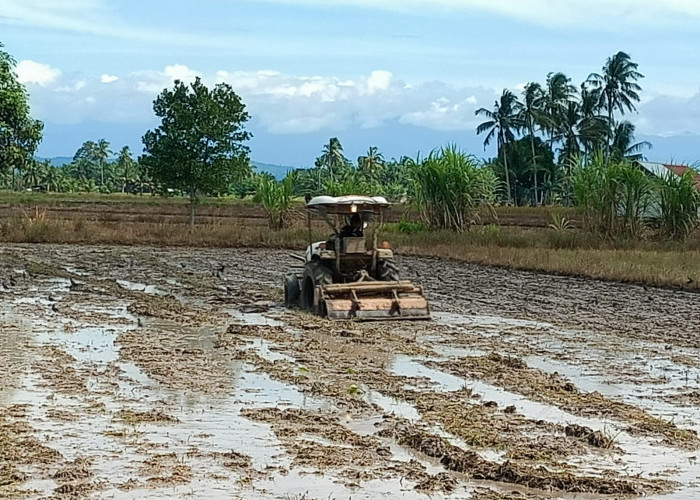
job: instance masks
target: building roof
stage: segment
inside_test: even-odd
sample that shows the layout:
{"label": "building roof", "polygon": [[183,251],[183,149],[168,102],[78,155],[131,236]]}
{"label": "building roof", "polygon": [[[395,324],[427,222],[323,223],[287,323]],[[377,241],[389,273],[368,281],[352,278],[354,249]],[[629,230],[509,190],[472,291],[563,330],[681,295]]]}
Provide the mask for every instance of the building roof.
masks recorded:
{"label": "building roof", "polygon": [[639,161],[638,163],[644,168],[653,174],[659,177],[663,177],[669,171],[678,176],[682,176],[688,171],[694,172],[695,185],[700,192],[700,174],[690,167],[686,165],[678,165],[658,163],[653,162]]}

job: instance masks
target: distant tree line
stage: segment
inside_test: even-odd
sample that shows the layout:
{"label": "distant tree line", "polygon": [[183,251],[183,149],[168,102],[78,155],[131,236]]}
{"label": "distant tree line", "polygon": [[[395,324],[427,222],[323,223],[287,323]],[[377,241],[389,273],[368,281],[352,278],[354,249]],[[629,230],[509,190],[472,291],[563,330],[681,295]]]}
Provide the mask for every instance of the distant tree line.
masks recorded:
{"label": "distant tree line", "polygon": [[605,237],[621,234],[639,236],[644,230],[649,213],[654,214],[663,235],[681,240],[697,227],[700,198],[693,175],[652,180],[633,163],[650,144],[634,141],[634,125],[622,119],[640,99],[642,75],[628,54],[619,52],[608,59],[599,73],[593,73],[577,88],[564,73],[550,73],[544,83],[528,82],[519,96],[506,88],[490,109],[480,107],[475,114],[486,119],[475,130],[484,136],[484,147],[495,141],[498,154],[494,159],[480,160],[452,145],[433,150],[426,156],[388,158],[374,145],[354,161],[346,157],[340,140],[334,136],[323,146],[312,167],[290,170],[281,182],[267,173],[256,173],[250,163],[247,142],[252,135],[244,128],[249,116],[241,99],[227,83],[208,88],[199,78],[189,85],[177,80],[154,99],[153,109],[161,124],[143,135],[144,153],[136,160],[126,145],[115,154],[106,139],[88,140],[77,150],[70,164],[59,167],[33,157],[42,135],[43,123],[30,118],[27,91],[16,81],[13,58],[0,49],[0,188],[54,192],[145,193],[188,197],[191,225],[195,223],[195,210],[200,196],[249,196],[263,205],[269,215],[270,227],[280,229],[287,225],[293,200],[318,195],[370,194],[386,196],[390,201],[408,203],[418,210],[425,227],[465,231],[480,217],[481,211],[497,204],[577,204],[581,209],[588,229]]}
{"label": "distant tree line", "polygon": [[571,83],[571,79],[561,72],[549,73],[544,83],[531,82],[525,85],[520,97],[508,89],[504,90],[491,109],[479,108],[475,114],[487,119],[477,127],[477,135],[485,134],[484,147],[496,141],[498,155],[490,163],[503,183],[505,202],[509,204],[538,204],[564,201],[570,204],[572,196],[571,178],[572,168],[580,156],[591,158],[594,153],[600,151],[613,159],[641,159],[643,150],[652,146],[647,141],[635,142],[633,123],[617,118],[636,110],[635,103],[639,102],[642,89],[638,83],[644,76],[638,71],[638,67],[625,52],[619,52],[607,59],[600,73],[593,73],[577,87]]}

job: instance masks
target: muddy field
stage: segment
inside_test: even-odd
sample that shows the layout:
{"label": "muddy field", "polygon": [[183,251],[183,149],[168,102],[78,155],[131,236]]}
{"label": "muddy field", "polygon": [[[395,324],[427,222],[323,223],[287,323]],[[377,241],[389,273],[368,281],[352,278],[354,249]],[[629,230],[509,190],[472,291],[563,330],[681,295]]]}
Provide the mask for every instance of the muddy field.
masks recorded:
{"label": "muddy field", "polygon": [[624,498],[688,499],[700,497],[700,298],[698,294],[486,268],[429,259],[402,259],[404,274],[425,286],[435,314],[432,322],[364,324],[332,323],[281,307],[281,277],[296,262],[282,251],[177,249],[15,245],[0,250],[0,498],[277,498],[282,499],[471,498],[481,500],[558,498],[571,499]]}

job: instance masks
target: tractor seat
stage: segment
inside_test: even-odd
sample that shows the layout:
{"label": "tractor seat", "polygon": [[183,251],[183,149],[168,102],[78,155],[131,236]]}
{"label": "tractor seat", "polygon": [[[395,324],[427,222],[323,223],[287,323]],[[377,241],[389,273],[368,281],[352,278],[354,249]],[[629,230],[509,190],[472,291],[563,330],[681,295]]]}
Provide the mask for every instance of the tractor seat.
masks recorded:
{"label": "tractor seat", "polygon": [[348,254],[362,254],[366,253],[366,242],[364,237],[345,237],[340,240],[341,252]]}

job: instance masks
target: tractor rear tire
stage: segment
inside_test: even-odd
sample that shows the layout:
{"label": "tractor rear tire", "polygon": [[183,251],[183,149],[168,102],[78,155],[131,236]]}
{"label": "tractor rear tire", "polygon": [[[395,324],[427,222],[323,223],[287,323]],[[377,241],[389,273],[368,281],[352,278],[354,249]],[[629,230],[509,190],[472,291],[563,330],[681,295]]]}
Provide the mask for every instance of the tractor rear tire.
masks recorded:
{"label": "tractor rear tire", "polygon": [[299,305],[299,301],[301,294],[301,290],[298,277],[295,275],[288,275],[285,277],[284,288],[284,299],[286,307],[294,307]]}
{"label": "tractor rear tire", "polygon": [[400,281],[400,274],[397,265],[393,259],[388,259],[379,261],[377,267],[377,276],[380,281]]}

